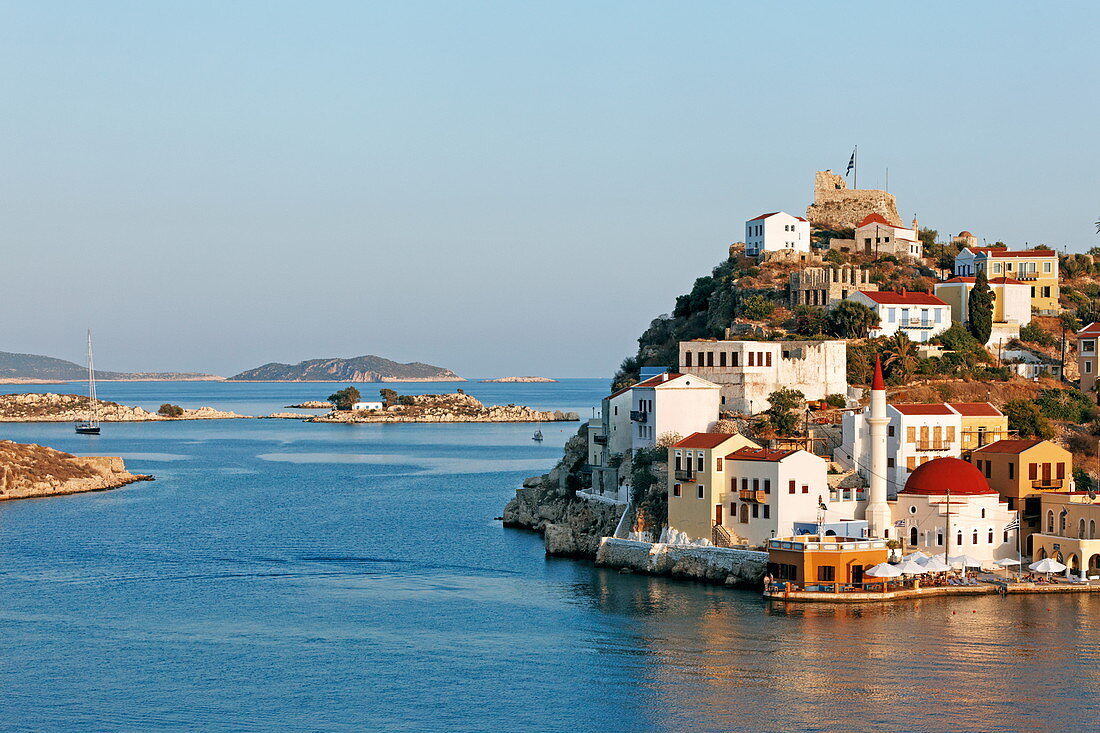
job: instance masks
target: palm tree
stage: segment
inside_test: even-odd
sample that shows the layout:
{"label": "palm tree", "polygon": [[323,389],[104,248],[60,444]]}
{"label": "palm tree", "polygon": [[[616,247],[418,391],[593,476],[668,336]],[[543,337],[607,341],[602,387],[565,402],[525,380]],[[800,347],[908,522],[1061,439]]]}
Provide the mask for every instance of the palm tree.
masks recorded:
{"label": "palm tree", "polygon": [[913,349],[912,342],[905,333],[899,331],[893,336],[889,338],[886,347],[886,357],[882,364],[891,376],[898,374],[903,382],[907,382],[912,376],[916,368],[916,356]]}

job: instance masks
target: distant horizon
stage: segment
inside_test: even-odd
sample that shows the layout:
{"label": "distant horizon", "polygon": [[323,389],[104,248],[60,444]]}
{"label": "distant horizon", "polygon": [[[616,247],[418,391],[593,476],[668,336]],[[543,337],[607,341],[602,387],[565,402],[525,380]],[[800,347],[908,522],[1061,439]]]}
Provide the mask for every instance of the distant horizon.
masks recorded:
{"label": "distant horizon", "polygon": [[[723,259],[729,243],[742,240],[745,221],[770,210],[804,214],[818,169],[842,173],[857,143],[861,188],[890,188],[902,217],[947,234],[966,230],[1017,249],[1042,244],[1077,253],[1099,244],[1100,146],[1094,145],[1100,67],[1092,56],[1100,5],[1078,2],[1032,7],[999,4],[825,5],[804,0],[781,6],[703,2],[677,8],[655,1],[539,4],[198,2],[179,5],[104,0],[93,4],[8,3],[0,29],[0,67],[8,104],[0,125],[0,205],[8,276],[0,298],[6,317],[0,349],[82,361],[85,328],[95,332],[97,361],[155,371],[207,372],[227,376],[261,364],[356,352],[444,366],[461,374],[613,373],[649,323]],[[1027,53],[1005,39],[1028,39]]]}

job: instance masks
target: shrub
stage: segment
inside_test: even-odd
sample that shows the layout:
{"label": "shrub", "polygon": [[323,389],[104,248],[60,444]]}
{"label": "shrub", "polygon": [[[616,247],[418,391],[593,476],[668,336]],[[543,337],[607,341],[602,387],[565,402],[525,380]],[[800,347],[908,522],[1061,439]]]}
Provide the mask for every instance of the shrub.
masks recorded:
{"label": "shrub", "polygon": [[1062,389],[1046,389],[1041,391],[1035,402],[1042,414],[1048,418],[1082,424],[1089,421],[1094,411],[1093,402],[1084,394],[1076,390]]}
{"label": "shrub", "polygon": [[1006,403],[1002,410],[1008,418],[1008,425],[1010,430],[1018,431],[1019,438],[1035,438],[1048,439],[1054,436],[1054,432],[1049,422],[1034,403],[1026,400],[1014,400]]}
{"label": "shrub", "polygon": [[742,300],[741,305],[740,312],[743,317],[750,320],[763,320],[769,317],[775,309],[776,305],[774,302],[762,295],[752,295]]}
{"label": "shrub", "polygon": [[354,386],[350,386],[333,394],[328,397],[328,401],[331,402],[336,410],[351,410],[354,404],[360,401],[361,397],[360,393]]}
{"label": "shrub", "polygon": [[1057,342],[1054,336],[1033,322],[1021,327],[1020,332],[1020,340],[1025,342],[1037,344],[1046,347],[1053,347]]}
{"label": "shrub", "polygon": [[825,403],[831,407],[838,408],[842,408],[846,406],[846,399],[844,395],[840,394],[831,394],[826,396]]}
{"label": "shrub", "polygon": [[184,413],[183,408],[177,405],[166,403],[161,405],[157,412],[159,415],[172,418],[181,417]]}

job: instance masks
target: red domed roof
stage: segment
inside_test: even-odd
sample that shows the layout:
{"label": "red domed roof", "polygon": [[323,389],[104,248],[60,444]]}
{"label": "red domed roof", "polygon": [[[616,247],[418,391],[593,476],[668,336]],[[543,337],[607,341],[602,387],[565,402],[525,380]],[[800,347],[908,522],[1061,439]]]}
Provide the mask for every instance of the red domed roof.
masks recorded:
{"label": "red domed roof", "polygon": [[907,480],[903,493],[917,495],[945,495],[949,488],[953,495],[979,495],[995,493],[989,486],[987,481],[980,471],[969,462],[954,457],[945,457],[932,460],[917,467]]}

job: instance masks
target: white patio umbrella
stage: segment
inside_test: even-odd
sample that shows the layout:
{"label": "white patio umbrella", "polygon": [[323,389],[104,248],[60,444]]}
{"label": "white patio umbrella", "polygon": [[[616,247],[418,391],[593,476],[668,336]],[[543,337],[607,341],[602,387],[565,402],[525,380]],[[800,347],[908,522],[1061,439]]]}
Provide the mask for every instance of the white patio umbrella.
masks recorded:
{"label": "white patio umbrella", "polygon": [[926,572],[945,572],[951,569],[941,558],[943,556],[936,556],[928,559],[922,563],[923,567]]}
{"label": "white patio umbrella", "polygon": [[1046,573],[1058,573],[1064,571],[1067,566],[1062,563],[1057,561],[1052,558],[1045,558],[1039,561],[1032,563],[1028,566],[1031,571]]}
{"label": "white patio umbrella", "polygon": [[997,560],[995,564],[1001,567],[1008,567],[1017,566],[1021,564],[1019,560],[1012,558]]}
{"label": "white patio umbrella", "polygon": [[913,575],[918,574],[923,574],[930,571],[923,565],[910,559],[905,559],[894,567],[903,574],[909,574]]}
{"label": "white patio umbrella", "polygon": [[865,576],[880,578],[884,578],[897,577],[901,575],[903,571],[899,570],[896,566],[884,562],[876,565],[864,571]]}
{"label": "white patio umbrella", "polygon": [[918,550],[902,557],[903,560],[910,560],[915,562],[919,562],[923,560],[928,559],[930,556]]}
{"label": "white patio umbrella", "polygon": [[981,567],[981,561],[965,554],[952,557],[948,560],[953,565],[957,564],[963,566],[964,568],[969,567]]}

